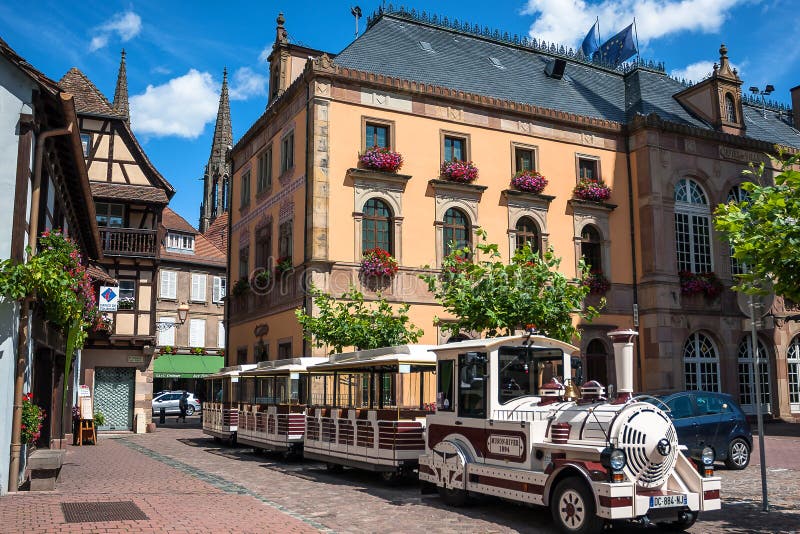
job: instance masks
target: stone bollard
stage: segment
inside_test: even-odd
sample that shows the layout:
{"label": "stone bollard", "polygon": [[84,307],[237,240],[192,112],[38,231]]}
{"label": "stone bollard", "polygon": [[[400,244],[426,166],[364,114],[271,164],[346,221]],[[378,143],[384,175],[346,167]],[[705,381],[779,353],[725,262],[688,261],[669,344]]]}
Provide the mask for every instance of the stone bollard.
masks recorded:
{"label": "stone bollard", "polygon": [[159,420],[159,424],[164,425],[166,421],[166,410],[163,406],[161,409],[160,407]]}

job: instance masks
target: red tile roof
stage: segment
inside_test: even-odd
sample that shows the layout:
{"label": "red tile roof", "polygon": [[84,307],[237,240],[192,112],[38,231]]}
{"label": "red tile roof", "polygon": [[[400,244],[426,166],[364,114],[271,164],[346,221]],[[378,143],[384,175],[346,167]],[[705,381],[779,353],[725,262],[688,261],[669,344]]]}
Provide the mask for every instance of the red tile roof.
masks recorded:
{"label": "red tile roof", "polygon": [[174,260],[186,263],[209,265],[223,268],[227,266],[226,254],[193,227],[182,217],[169,207],[166,207],[162,213],[162,225],[165,229],[193,234],[195,238],[195,249],[193,254],[168,251],[163,242],[161,245],[161,260]]}
{"label": "red tile roof", "polygon": [[162,215],[162,224],[166,229],[194,234],[198,233],[197,230],[182,217],[174,211],[168,206],[164,208]]}
{"label": "red tile roof", "polygon": [[116,183],[91,181],[90,183],[93,197],[104,199],[122,200],[146,202],[166,205],[168,202],[167,194],[160,188],[149,186],[144,186]]}
{"label": "red tile roof", "polygon": [[62,88],[73,95],[75,99],[77,112],[111,116],[121,116],[112,109],[112,105],[87,76],[74,66],[63,76],[59,83]]}
{"label": "red tile roof", "polygon": [[203,235],[220,250],[227,255],[228,229],[229,212],[224,212],[215,219]]}

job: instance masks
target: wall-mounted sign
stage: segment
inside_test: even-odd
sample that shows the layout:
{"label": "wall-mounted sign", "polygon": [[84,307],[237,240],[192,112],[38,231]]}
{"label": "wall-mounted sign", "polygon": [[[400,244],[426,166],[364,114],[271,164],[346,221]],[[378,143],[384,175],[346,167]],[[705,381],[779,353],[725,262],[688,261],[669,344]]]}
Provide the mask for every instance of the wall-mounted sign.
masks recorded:
{"label": "wall-mounted sign", "polygon": [[409,374],[411,371],[411,365],[409,364],[399,364],[399,367],[398,372],[401,374]]}
{"label": "wall-mounted sign", "polygon": [[119,287],[105,286],[101,286],[100,289],[98,302],[99,306],[99,311],[104,312],[115,312],[118,310],[119,294]]}
{"label": "wall-mounted sign", "polygon": [[88,385],[80,385],[78,391],[78,397],[90,397],[91,395],[90,389]]}

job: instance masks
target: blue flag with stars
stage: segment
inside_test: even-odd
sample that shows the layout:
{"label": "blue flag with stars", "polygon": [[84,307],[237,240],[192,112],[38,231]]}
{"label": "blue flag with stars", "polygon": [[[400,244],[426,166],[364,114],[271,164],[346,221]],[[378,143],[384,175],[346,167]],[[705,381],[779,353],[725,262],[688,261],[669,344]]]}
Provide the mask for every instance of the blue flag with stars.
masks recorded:
{"label": "blue flag with stars", "polygon": [[599,53],[601,60],[614,66],[617,66],[633,56],[638,52],[635,44],[633,24],[631,24],[600,46]]}
{"label": "blue flag with stars", "polygon": [[591,59],[594,53],[598,49],[598,45],[596,37],[598,22],[597,20],[590,29],[582,43],[581,47],[584,57]]}

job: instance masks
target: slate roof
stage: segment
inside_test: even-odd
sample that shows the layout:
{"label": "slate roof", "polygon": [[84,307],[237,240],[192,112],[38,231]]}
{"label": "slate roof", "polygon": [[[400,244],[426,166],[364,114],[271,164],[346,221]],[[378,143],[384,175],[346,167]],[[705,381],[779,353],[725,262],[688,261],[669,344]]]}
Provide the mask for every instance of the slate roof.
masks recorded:
{"label": "slate roof", "polygon": [[[673,96],[687,87],[658,70],[635,68],[628,73],[568,58],[564,79],[558,80],[545,75],[545,65],[559,52],[549,53],[530,47],[516,45],[506,39],[494,37],[481,37],[476,34],[418,20],[406,13],[382,13],[374,20],[366,31],[335,57],[334,63],[342,67],[371,72],[571,113],[625,123],[638,114],[657,113],[663,120],[704,128],[712,128],[688,112]],[[778,119],[773,111],[766,119],[754,115],[752,107],[745,105],[746,135],[756,139],[800,148],[800,137],[787,118]]]}
{"label": "slate roof", "polygon": [[98,115],[112,116],[116,117],[121,115],[114,111],[111,104],[107,99],[83,72],[73,66],[62,78],[58,83],[62,88],[73,95],[75,99],[77,112]]}
{"label": "slate roof", "polygon": [[164,190],[156,187],[135,185],[116,183],[91,181],[90,183],[93,197],[102,199],[136,201],[166,205],[169,200]]}

